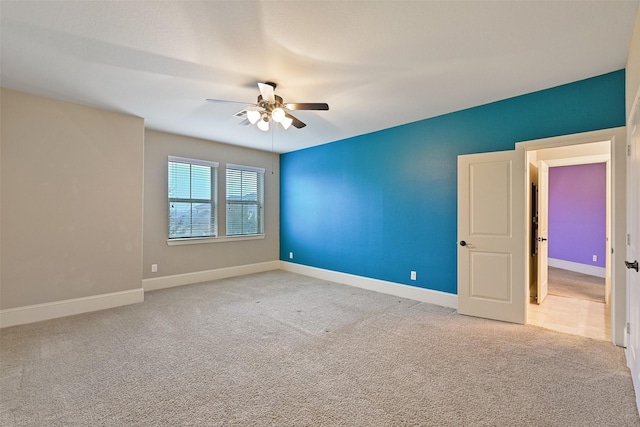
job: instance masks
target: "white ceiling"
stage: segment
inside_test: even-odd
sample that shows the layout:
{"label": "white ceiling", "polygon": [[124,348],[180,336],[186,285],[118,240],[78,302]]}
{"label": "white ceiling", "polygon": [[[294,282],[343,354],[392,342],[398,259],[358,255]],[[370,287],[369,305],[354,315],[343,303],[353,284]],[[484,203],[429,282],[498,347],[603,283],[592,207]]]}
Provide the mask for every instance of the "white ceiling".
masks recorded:
{"label": "white ceiling", "polygon": [[[0,4],[1,32],[0,83],[3,87],[144,117],[147,128],[266,150],[286,152],[383,129],[610,72],[624,68],[639,0],[617,1],[220,1],[87,2],[57,1],[33,2],[2,0]],[[309,126],[265,133],[252,126],[240,126],[235,114],[243,105],[206,103],[206,97],[254,103],[259,93],[256,82],[276,81],[277,93],[287,102],[328,102],[331,111],[298,111],[293,114]]]}

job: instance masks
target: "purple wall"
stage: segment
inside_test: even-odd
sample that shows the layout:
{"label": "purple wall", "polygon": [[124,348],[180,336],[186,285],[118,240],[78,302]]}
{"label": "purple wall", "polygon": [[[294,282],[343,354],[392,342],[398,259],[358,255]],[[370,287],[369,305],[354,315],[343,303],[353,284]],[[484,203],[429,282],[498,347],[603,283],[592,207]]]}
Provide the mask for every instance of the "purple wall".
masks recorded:
{"label": "purple wall", "polygon": [[[606,163],[558,167],[552,167],[549,171],[549,257],[562,260],[601,267],[605,267],[606,229]],[[597,255],[597,262],[592,261],[592,255]]]}

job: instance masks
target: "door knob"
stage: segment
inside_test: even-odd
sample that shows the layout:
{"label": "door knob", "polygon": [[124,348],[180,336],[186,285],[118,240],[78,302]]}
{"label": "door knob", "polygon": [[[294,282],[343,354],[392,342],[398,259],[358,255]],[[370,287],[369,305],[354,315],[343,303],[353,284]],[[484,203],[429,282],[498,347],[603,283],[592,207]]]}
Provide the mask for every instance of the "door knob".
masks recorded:
{"label": "door knob", "polygon": [[549,240],[547,238],[539,237],[538,236],[538,241],[541,242]]}
{"label": "door knob", "polygon": [[636,260],[632,262],[625,261],[625,264],[628,269],[635,269],[637,273],[639,270],[639,265],[637,260]]}
{"label": "door knob", "polygon": [[467,245],[467,243],[463,240],[459,242],[460,246],[464,246],[463,247]]}

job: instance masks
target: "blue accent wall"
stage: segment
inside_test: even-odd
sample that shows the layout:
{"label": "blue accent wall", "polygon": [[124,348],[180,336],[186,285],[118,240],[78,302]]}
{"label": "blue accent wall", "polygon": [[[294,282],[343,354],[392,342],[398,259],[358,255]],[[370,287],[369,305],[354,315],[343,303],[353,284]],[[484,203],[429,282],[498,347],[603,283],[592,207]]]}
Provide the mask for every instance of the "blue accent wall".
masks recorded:
{"label": "blue accent wall", "polygon": [[[615,127],[625,126],[625,80],[624,69],[589,79],[327,144],[281,155],[281,214],[280,259],[294,263],[457,294],[456,240],[457,236],[457,156],[463,154],[514,149],[516,142]],[[410,281],[410,270],[417,271],[417,281]],[[294,252],[294,260],[289,259],[289,252]]]}

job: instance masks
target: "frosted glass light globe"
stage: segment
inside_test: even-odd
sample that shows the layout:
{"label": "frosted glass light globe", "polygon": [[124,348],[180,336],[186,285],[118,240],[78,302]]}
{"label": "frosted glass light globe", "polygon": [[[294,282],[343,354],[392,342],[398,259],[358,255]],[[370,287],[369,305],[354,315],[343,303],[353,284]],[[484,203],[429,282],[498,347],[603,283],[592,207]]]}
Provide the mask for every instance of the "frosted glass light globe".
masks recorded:
{"label": "frosted glass light globe", "polygon": [[275,108],[272,112],[271,114],[274,121],[278,122],[282,122],[282,121],[285,117],[285,111],[281,108]]}
{"label": "frosted glass light globe", "polygon": [[257,124],[257,126],[260,130],[265,131],[265,132],[269,130],[269,122],[264,120],[260,120]]}
{"label": "frosted glass light globe", "polygon": [[246,114],[247,114],[247,118],[251,124],[256,124],[260,119],[261,115],[259,111],[252,110],[248,110]]}

